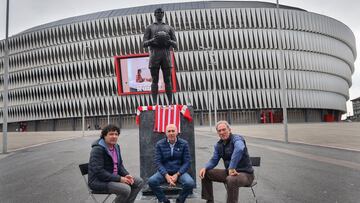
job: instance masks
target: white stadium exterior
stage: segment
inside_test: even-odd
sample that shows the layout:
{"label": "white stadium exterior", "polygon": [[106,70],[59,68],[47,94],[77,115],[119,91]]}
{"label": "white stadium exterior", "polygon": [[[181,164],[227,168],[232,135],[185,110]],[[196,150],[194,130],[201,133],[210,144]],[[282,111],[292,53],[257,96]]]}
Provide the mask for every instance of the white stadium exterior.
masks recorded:
{"label": "white stadium exterior", "polygon": [[[86,125],[93,129],[95,125],[102,126],[107,123],[107,116],[110,115],[110,122],[120,124],[124,127],[134,126],[136,107],[151,104],[151,94],[118,95],[114,56],[147,53],[142,46],[143,34],[146,26],[153,22],[153,11],[159,7],[165,9],[165,22],[175,28],[178,46],[174,51],[177,89],[174,95],[176,103],[193,105],[195,124],[208,124],[209,106],[217,103],[218,119],[227,119],[234,123],[259,123],[264,115],[273,115],[272,122],[281,122],[281,110],[280,66],[282,61],[285,68],[285,80],[289,122],[321,122],[330,117],[336,121],[346,110],[346,102],[349,98],[348,91],[351,85],[351,77],[354,71],[354,62],[356,57],[355,38],[351,30],[344,24],[332,18],[289,6],[280,6],[280,20],[281,31],[277,32],[276,4],[262,2],[199,2],[163,4],[105,11],[61,20],[31,28],[9,38],[9,118],[9,131],[13,131],[25,123],[27,130],[81,130],[82,104],[83,97],[85,102]],[[4,86],[4,39],[0,43],[0,55],[1,93]],[[216,63],[212,67],[210,52],[202,47],[213,48]],[[164,101],[164,94],[159,97]]]}

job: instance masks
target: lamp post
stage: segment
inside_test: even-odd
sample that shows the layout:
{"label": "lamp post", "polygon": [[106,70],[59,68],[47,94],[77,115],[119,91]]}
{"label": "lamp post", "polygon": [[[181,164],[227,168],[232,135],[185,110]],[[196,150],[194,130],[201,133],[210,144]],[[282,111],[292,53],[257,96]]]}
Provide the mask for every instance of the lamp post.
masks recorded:
{"label": "lamp post", "polygon": [[[207,70],[209,74],[208,81],[208,97],[209,101],[208,102],[209,118],[209,126],[211,132],[212,130],[212,123],[211,108],[211,104],[213,104],[211,99],[210,92],[211,83],[210,78],[210,68],[208,64]],[[207,51],[208,53],[208,50]]]}
{"label": "lamp post", "polygon": [[[210,64],[212,67],[213,93],[213,100],[211,100],[210,95],[210,88],[211,84],[210,77],[209,75],[208,82],[208,87],[209,109],[209,123],[210,131],[212,131],[211,124],[212,119],[211,118],[211,110],[210,101],[213,106],[214,110],[214,124],[218,123],[217,122],[217,92],[216,85],[215,66],[216,62],[215,58],[214,49],[213,47],[202,47],[201,45],[200,49],[206,50],[210,57]],[[210,67],[208,66],[207,70],[209,73],[210,75]]]}
{"label": "lamp post", "polygon": [[[113,96],[117,96],[112,92],[110,96],[107,97],[107,123],[109,126],[110,122],[110,99],[114,98],[113,97]],[[115,76],[113,75],[115,74],[111,73],[104,76],[109,77],[111,78]]]}
{"label": "lamp post", "polygon": [[108,97],[108,110],[107,108],[108,112],[108,126],[110,123],[110,99],[111,99],[115,96],[117,95],[112,94],[112,95]]}
{"label": "lamp post", "polygon": [[278,56],[280,56],[279,64],[280,72],[281,76],[280,76],[281,96],[281,103],[283,114],[284,134],[284,142],[288,144],[288,134],[287,115],[287,98],[285,86],[285,78],[284,55],[282,47],[283,32],[281,32],[280,23],[280,21],[279,0],[276,0],[277,26],[277,34],[279,41],[278,50]]}
{"label": "lamp post", "polygon": [[211,61],[213,77],[212,76],[213,84],[213,89],[214,105],[213,103],[214,107],[214,125],[216,125],[217,121],[217,93],[216,84],[215,67],[216,62],[215,58],[214,49],[215,48],[211,47]]}
{"label": "lamp post", "polygon": [[92,47],[87,45],[83,45],[82,48],[82,66],[83,70],[82,87],[82,136],[85,136],[85,82],[86,82],[85,78],[86,74],[85,67],[85,53],[86,49],[91,49]]}
{"label": "lamp post", "polygon": [[109,126],[110,122],[110,98],[108,98],[108,106],[107,111],[108,109],[107,116],[107,120],[108,122],[107,123]]}
{"label": "lamp post", "polygon": [[6,3],[6,23],[5,42],[5,46],[4,65],[4,76],[3,74],[4,80],[3,99],[3,147],[2,151],[4,155],[5,154],[7,153],[7,134],[8,128],[7,124],[8,116],[8,81],[9,61],[9,51],[8,40],[9,20],[9,0],[7,0]]}

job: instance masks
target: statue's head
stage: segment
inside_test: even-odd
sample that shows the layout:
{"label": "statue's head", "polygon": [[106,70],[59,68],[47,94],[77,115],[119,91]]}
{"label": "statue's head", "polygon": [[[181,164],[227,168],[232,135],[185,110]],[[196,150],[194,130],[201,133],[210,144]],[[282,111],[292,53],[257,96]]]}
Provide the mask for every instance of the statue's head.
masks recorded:
{"label": "statue's head", "polygon": [[164,16],[164,10],[162,8],[158,8],[154,11],[154,15],[157,21],[162,21],[162,20]]}

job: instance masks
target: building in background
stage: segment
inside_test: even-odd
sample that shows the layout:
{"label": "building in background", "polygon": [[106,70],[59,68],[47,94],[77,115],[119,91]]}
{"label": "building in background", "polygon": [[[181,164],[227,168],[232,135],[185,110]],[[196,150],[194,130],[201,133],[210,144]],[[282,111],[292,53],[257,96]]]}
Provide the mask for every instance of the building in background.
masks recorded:
{"label": "building in background", "polygon": [[360,121],[360,97],[357,98],[352,100],[351,99],[353,106],[353,115],[351,119],[351,120]]}
{"label": "building in background", "polygon": [[[105,11],[61,20],[31,28],[9,38],[10,59],[9,78],[9,130],[13,131],[21,125],[26,124],[26,130],[81,130],[82,99],[85,98],[86,125],[93,129],[107,123],[107,115],[110,115],[111,122],[127,127],[134,126],[136,108],[141,105],[150,105],[150,94],[137,94],[119,95],[115,68],[116,56],[140,54],[148,52],[142,48],[142,40],[145,27],[154,21],[153,13],[156,8],[161,7],[165,10],[165,21],[175,28],[178,46],[174,53],[174,59],[176,70],[176,91],[174,95],[176,103],[193,105],[195,112],[194,118],[195,124],[208,124],[208,108],[217,103],[218,119],[226,119],[234,123],[282,122],[282,112],[280,100],[280,76],[279,63],[281,56],[278,50],[279,45],[283,48],[289,122],[306,122],[337,121],[346,110],[346,102],[349,98],[348,92],[351,85],[351,76],[354,71],[354,61],[356,57],[355,38],[351,30],[344,24],[330,17],[287,6],[280,6],[280,19],[277,19],[275,4],[262,2],[216,2],[194,2],[153,5]],[[4,39],[0,43],[0,75],[4,73]],[[213,48],[216,63],[212,67],[210,52],[202,48]],[[282,39],[277,33],[277,21],[281,24]],[[4,78],[0,77],[1,90]],[[160,95],[160,99],[164,101],[164,95]]]}

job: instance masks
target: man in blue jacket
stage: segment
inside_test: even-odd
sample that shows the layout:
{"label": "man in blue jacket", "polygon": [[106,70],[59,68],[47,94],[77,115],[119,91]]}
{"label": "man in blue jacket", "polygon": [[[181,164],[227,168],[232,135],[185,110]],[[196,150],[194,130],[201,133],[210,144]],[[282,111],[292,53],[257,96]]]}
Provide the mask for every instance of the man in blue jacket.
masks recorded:
{"label": "man in blue jacket", "polygon": [[[225,183],[227,186],[227,203],[234,203],[238,202],[239,187],[251,185],[254,178],[253,169],[249,156],[245,140],[242,136],[231,133],[230,125],[225,121],[219,121],[216,125],[216,129],[220,139],[215,145],[214,152],[212,157],[205,166],[205,168],[200,169],[199,175],[202,180],[202,198],[207,200],[207,203],[214,203],[212,181]],[[220,159],[223,159],[225,169],[214,169],[217,165]]]}
{"label": "man in blue jacket", "polygon": [[163,191],[160,187],[160,185],[166,182],[171,186],[175,186],[177,182],[182,183],[182,191],[179,196],[176,200],[177,203],[184,203],[188,195],[192,193],[195,183],[193,179],[187,172],[190,166],[190,156],[188,142],[185,140],[177,137],[178,133],[177,127],[173,124],[169,124],[166,128],[166,138],[162,139],[157,142],[155,152],[155,165],[157,166],[158,170],[154,175],[149,178],[148,183],[150,187],[160,202],[170,203],[170,202],[166,197]]}
{"label": "man in blue jacket", "polygon": [[100,139],[96,140],[92,145],[92,149],[91,151],[88,172],[88,184],[91,189],[97,191],[104,191],[116,194],[117,196],[115,200],[116,203],[133,203],[138,193],[141,189],[143,185],[143,180],[140,178],[131,176],[128,171],[124,167],[119,146],[117,142],[120,133],[120,129],[114,125],[108,125],[102,130]]}

